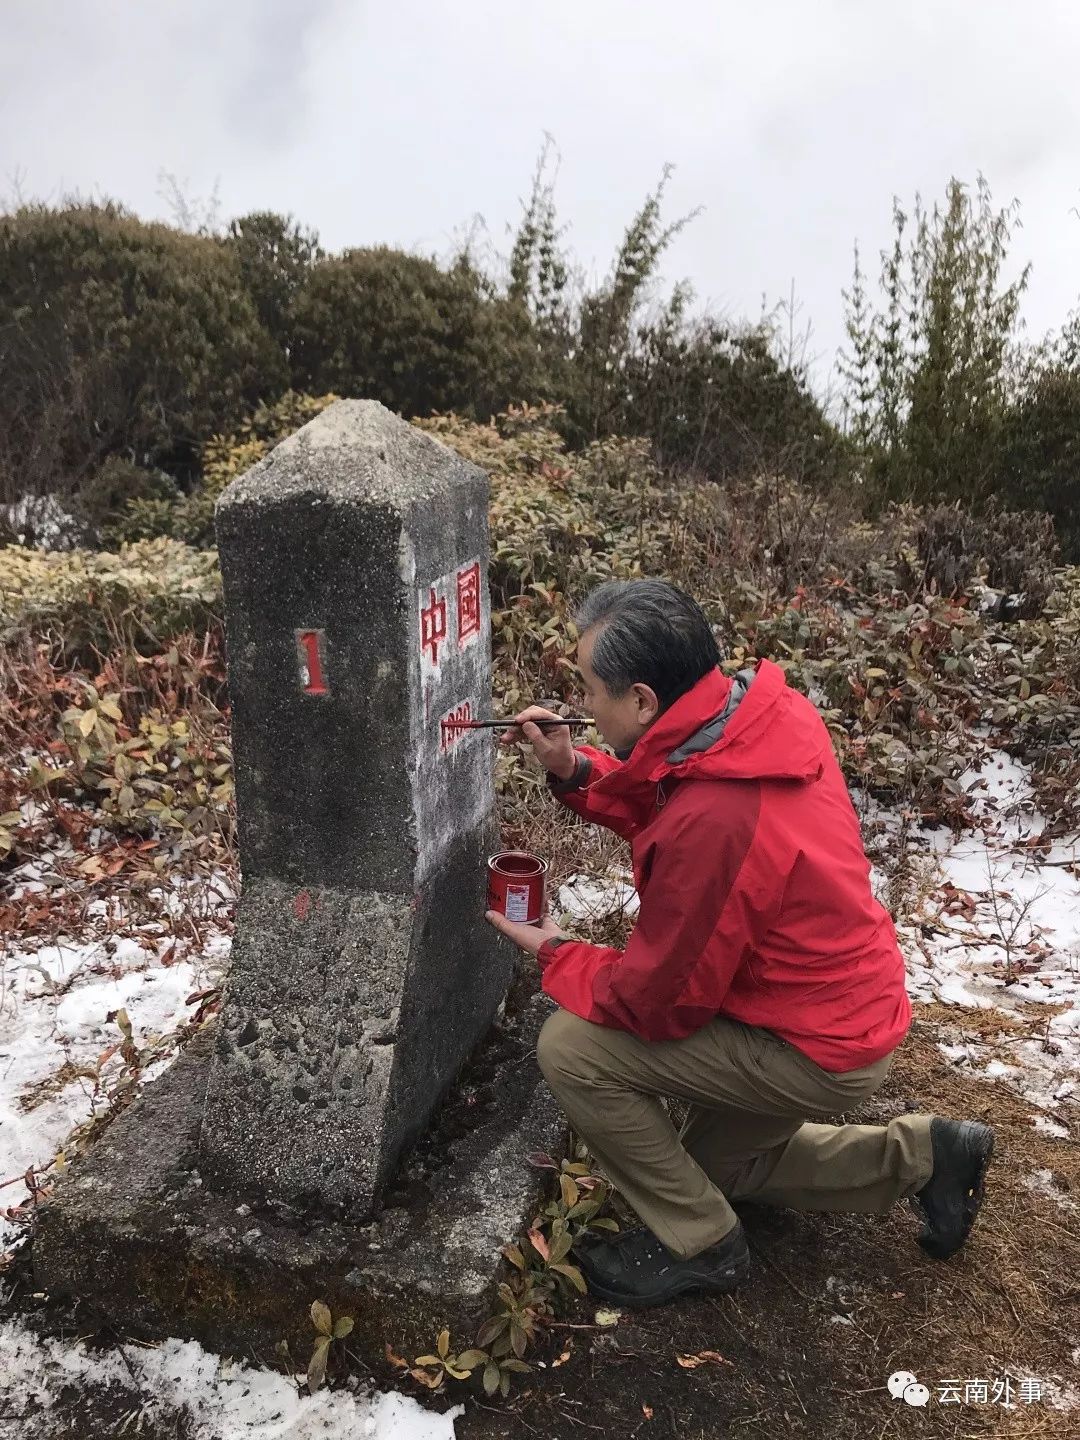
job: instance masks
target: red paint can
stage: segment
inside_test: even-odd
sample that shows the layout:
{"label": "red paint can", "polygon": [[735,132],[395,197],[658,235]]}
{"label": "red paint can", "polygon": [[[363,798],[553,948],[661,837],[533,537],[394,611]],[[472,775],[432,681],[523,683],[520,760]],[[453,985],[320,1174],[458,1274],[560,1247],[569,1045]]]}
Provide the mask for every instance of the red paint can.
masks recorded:
{"label": "red paint can", "polygon": [[488,908],[517,923],[538,924],[543,917],[548,862],[526,852],[503,852],[488,858]]}

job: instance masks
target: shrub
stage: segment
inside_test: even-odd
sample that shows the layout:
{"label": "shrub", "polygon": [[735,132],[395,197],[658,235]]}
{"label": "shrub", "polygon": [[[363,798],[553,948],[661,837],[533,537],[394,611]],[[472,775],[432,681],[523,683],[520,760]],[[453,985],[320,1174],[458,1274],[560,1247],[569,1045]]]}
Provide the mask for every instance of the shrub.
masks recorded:
{"label": "shrub", "polygon": [[185,465],[204,436],[235,423],[258,399],[275,397],[285,386],[284,366],[243,287],[235,256],[214,238],[183,234],[165,225],[143,223],[114,204],[72,205],[55,210],[32,205],[0,219],[0,466],[0,495],[75,489],[111,455],[124,454],[139,464]]}
{"label": "shrub", "polygon": [[432,260],[385,247],[351,250],[315,265],[294,306],[292,366],[295,386],[317,393],[328,392],[375,399],[407,417],[451,410],[484,419],[514,401],[539,396],[537,348],[531,339],[531,324],[525,307],[500,296],[465,257],[445,270]]}
{"label": "shrub", "polygon": [[894,516],[906,515],[911,528],[908,539],[897,546],[899,583],[908,595],[920,596],[926,593],[954,597],[970,593],[977,578],[982,577],[990,588],[1002,592],[1009,605],[998,605],[997,618],[1033,618],[1040,614],[1055,585],[1055,566],[1059,550],[1051,516],[1002,510],[994,503],[983,516],[967,513],[957,504],[936,506],[912,519],[912,510],[898,509]]}
{"label": "shrub", "polygon": [[285,355],[290,343],[291,310],[295,298],[307,281],[312,267],[322,254],[316,233],[304,229],[291,217],[268,212],[254,212],[231,221],[224,244],[235,255],[243,282],[251,297],[260,320]]}
{"label": "shrub", "polygon": [[79,496],[80,508],[90,523],[96,527],[107,547],[121,538],[113,533],[112,526],[117,516],[133,501],[157,501],[174,502],[180,498],[180,488],[172,477],[159,470],[149,470],[119,456],[110,456],[99,469],[83,486]]}
{"label": "shrub", "polygon": [[676,306],[639,331],[625,365],[624,396],[613,425],[615,433],[640,431],[651,438],[663,464],[720,479],[770,470],[816,479],[834,473],[839,462],[840,443],[801,375],[778,360],[768,326],[735,328],[710,317],[685,323]]}
{"label": "shrub", "polygon": [[215,545],[214,508],[217,498],[230,480],[253,466],[280,441],[307,423],[337,398],[332,395],[315,397],[289,392],[271,406],[261,406],[231,434],[212,437],[202,448],[202,479],[190,495],[169,497],[149,496],[130,500],[109,528],[109,535],[117,543],[165,535],[202,549]]}
{"label": "shrub", "polygon": [[983,530],[975,518],[962,509],[958,503],[933,507],[921,517],[915,527],[911,547],[904,547],[900,554],[900,575],[906,591],[914,596],[929,593],[952,597],[965,592],[978,572],[982,556]]}
{"label": "shrub", "polygon": [[1011,504],[1052,513],[1066,558],[1075,564],[1080,558],[1080,367],[1036,365],[1025,378],[1020,395],[1006,417],[999,488]]}
{"label": "shrub", "polygon": [[93,664],[97,655],[119,648],[143,655],[156,653],[188,628],[203,633],[208,626],[220,626],[221,586],[216,551],[201,552],[171,540],[159,539],[121,547],[120,554],[84,551],[45,553],[17,546],[0,548],[0,644],[17,645],[29,637],[44,640],[58,662]]}

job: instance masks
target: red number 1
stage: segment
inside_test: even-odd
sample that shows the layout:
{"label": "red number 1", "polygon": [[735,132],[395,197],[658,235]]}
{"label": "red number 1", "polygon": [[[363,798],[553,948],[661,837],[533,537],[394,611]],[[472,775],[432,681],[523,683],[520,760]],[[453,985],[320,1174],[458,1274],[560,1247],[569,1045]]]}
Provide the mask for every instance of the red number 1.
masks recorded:
{"label": "red number 1", "polygon": [[300,676],[302,688],[307,694],[329,694],[329,687],[325,680],[322,665],[321,644],[322,632],[314,630],[296,631],[298,646],[298,656],[300,664]]}

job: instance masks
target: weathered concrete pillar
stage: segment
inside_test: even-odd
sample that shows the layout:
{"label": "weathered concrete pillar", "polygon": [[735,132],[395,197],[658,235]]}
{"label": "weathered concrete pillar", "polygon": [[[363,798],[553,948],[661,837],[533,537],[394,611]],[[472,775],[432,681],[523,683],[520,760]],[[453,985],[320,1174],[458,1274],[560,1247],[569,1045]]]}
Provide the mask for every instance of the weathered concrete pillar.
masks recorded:
{"label": "weathered concrete pillar", "polygon": [[512,957],[483,920],[486,857],[495,847],[492,746],[486,733],[448,730],[440,723],[452,714],[485,714],[492,695],[488,585],[487,476],[441,444],[373,402],[341,401],[329,408],[226,488],[217,505],[216,522],[224,590],[242,887],[223,1021],[206,1095],[199,1164],[212,1183],[292,1201],[313,1198],[342,1203],[362,1215],[491,1021],[509,980]]}

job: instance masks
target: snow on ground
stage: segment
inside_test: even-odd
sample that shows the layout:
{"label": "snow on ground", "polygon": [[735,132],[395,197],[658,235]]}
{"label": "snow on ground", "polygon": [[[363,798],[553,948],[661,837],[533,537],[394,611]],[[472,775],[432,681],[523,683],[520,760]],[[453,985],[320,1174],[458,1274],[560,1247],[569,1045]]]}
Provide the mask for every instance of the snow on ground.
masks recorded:
{"label": "snow on ground", "polygon": [[1043,855],[1034,854],[1029,842],[1040,835],[1046,822],[1035,804],[1027,768],[1007,755],[988,749],[986,757],[960,780],[973,799],[980,828],[957,839],[944,829],[909,836],[918,878],[916,899],[897,918],[897,932],[907,960],[911,998],[978,1010],[995,1009],[1005,1017],[1007,1028],[988,1042],[958,1014],[958,1035],[940,1040],[939,1048],[956,1066],[981,1079],[1006,1084],[1044,1112],[1037,1120],[1038,1128],[1061,1139],[1071,1135],[1080,1086],[1080,837],[1054,841]]}
{"label": "snow on ground", "polygon": [[64,1421],[49,1422],[62,1390],[70,1386],[91,1398],[110,1391],[110,1412],[119,1418],[109,1433],[138,1435],[156,1422],[173,1426],[182,1415],[190,1440],[328,1440],[343,1437],[372,1437],[381,1440],[452,1440],[459,1405],[442,1415],[423,1410],[415,1400],[393,1392],[369,1395],[323,1389],[309,1397],[284,1375],[220,1359],[194,1342],[170,1340],[157,1347],[128,1344],[114,1349],[90,1351],[80,1342],[41,1339],[18,1322],[0,1322],[0,1438],[32,1434],[40,1440],[72,1434]]}
{"label": "snow on ground", "polygon": [[[80,936],[57,935],[49,944],[32,939],[0,946],[0,1184],[51,1162],[73,1129],[107,1107],[105,1092],[124,1067],[119,1052],[102,1062],[102,1057],[124,1038],[112,1014],[125,1009],[132,1025],[134,1043],[139,1050],[191,1017],[187,998],[218,983],[231,942],[222,917],[231,895],[226,876],[215,876],[209,899],[199,886],[197,910],[192,889],[175,880],[145,896],[145,906],[167,915],[197,912],[201,946],[187,939],[178,944],[173,925],[145,919],[124,927],[116,899],[90,901]],[[59,851],[11,873],[7,895],[12,900],[47,892]],[[27,1198],[21,1182],[0,1189],[0,1211]],[[15,1233],[14,1226],[0,1215],[0,1254]],[[155,1079],[168,1061],[148,1065],[142,1080]]]}
{"label": "snow on ground", "polygon": [[606,919],[620,913],[632,916],[639,910],[639,901],[629,871],[613,870],[599,877],[577,874],[570,877],[557,891],[557,907],[571,921]]}
{"label": "snow on ground", "polygon": [[1063,1209],[1074,1213],[1080,1211],[1080,1205],[1067,1194],[1055,1181],[1052,1170],[1045,1168],[1041,1168],[1024,1178],[1024,1183],[1028,1189],[1052,1199]]}

